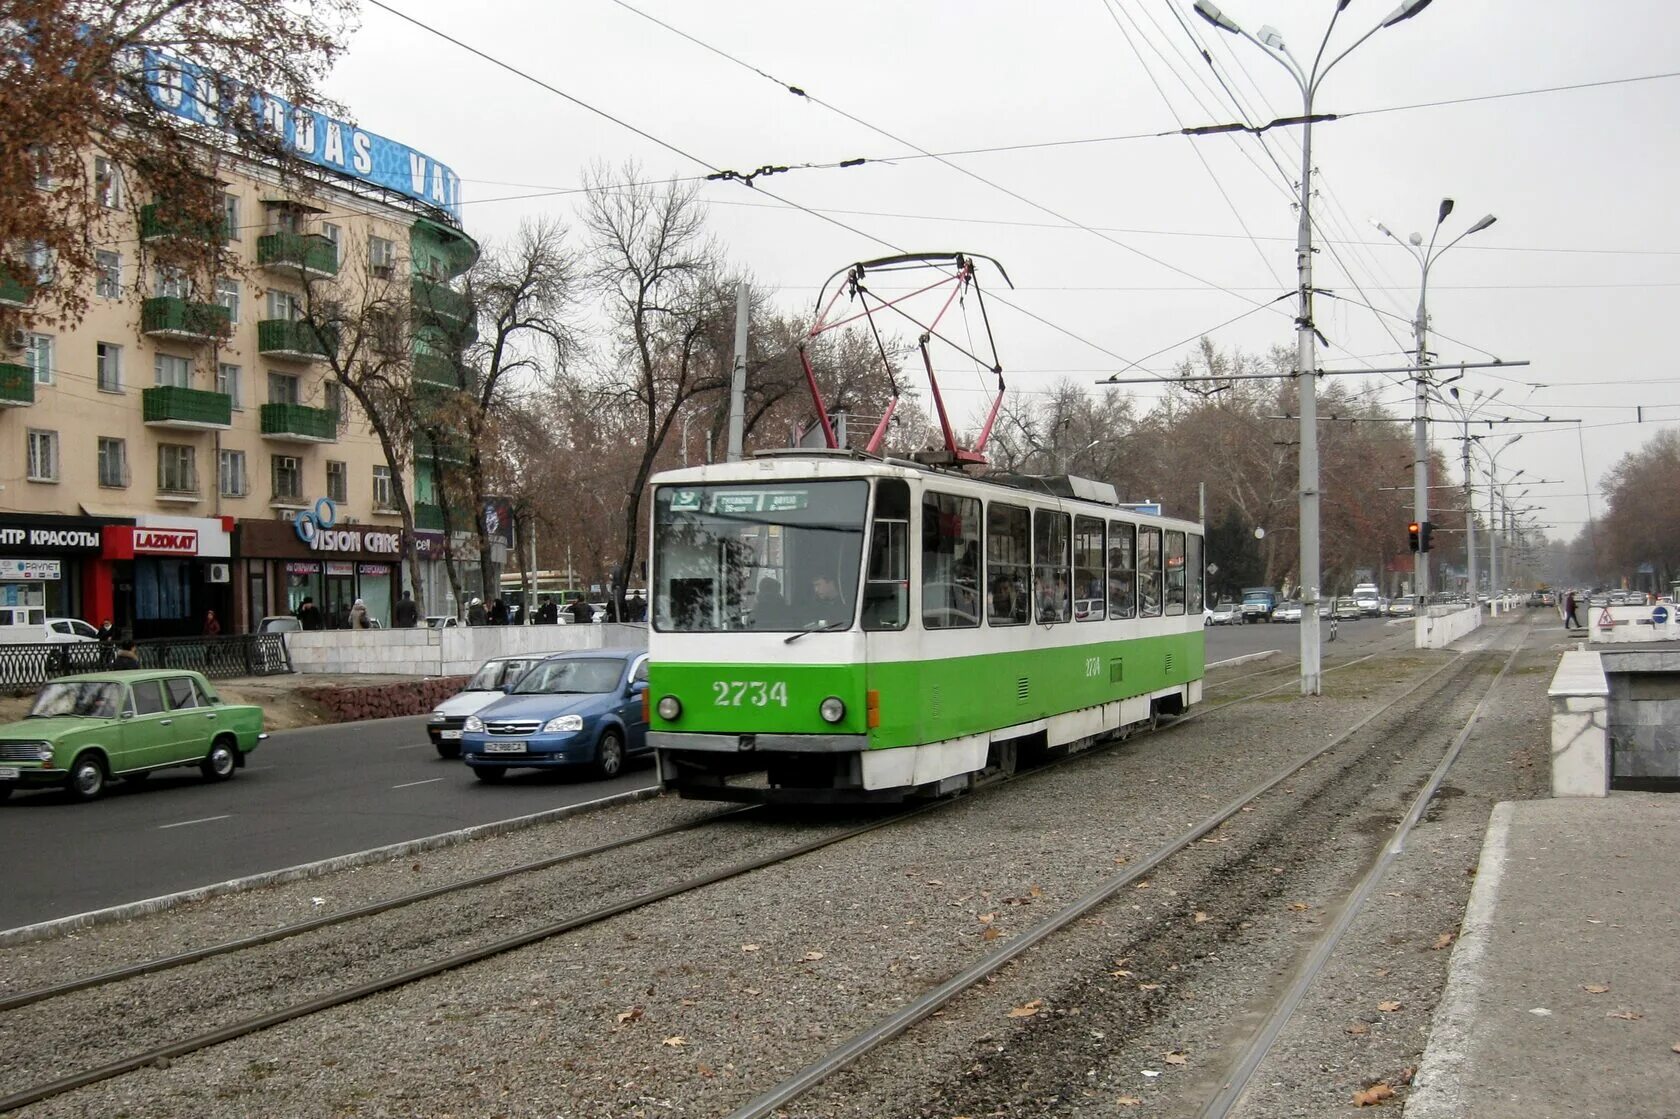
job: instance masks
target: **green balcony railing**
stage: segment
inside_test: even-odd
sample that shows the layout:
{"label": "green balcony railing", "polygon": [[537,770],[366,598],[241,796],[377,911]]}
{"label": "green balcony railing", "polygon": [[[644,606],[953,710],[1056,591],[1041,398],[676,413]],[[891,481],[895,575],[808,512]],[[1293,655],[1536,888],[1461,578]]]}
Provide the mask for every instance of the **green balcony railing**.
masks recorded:
{"label": "green balcony railing", "polygon": [[310,323],[304,320],[271,319],[258,322],[258,351],[269,356],[289,356],[307,359],[326,357],[337,349],[337,331],[330,327],[324,328],[325,338],[321,337]]}
{"label": "green balcony railing", "polygon": [[412,281],[411,290],[412,301],[417,315],[451,323],[465,323],[471,316],[471,304],[465,295],[446,286],[421,276],[415,276]]}
{"label": "green balcony railing", "polygon": [[439,505],[423,503],[416,503],[414,510],[414,521],[416,529],[426,531],[442,531],[444,526],[443,521],[443,510]]}
{"label": "green balcony railing", "polygon": [[227,428],[231,426],[232,399],[228,394],[166,385],[144,389],[142,396],[143,418],[149,424],[198,428]]}
{"label": "green balcony railing", "polygon": [[165,296],[146,299],[142,306],[142,331],[147,334],[201,340],[226,337],[231,329],[231,315],[228,309],[218,304],[193,302],[182,298]]}
{"label": "green balcony railing", "polygon": [[0,406],[21,406],[34,404],[35,400],[34,388],[35,384],[34,372],[28,366],[10,363],[0,363]]}
{"label": "green balcony railing", "polygon": [[338,437],[338,414],[333,411],[296,404],[277,403],[262,405],[261,410],[261,431],[264,436],[314,442],[336,442]]}
{"label": "green balcony railing", "polygon": [[417,465],[425,465],[430,463],[434,457],[433,450],[435,445],[437,459],[442,462],[461,463],[468,459],[464,444],[460,439],[446,436],[435,439],[429,434],[421,431],[414,436],[414,460]]}
{"label": "green balcony railing", "polygon": [[139,222],[140,238],[144,240],[163,238],[184,238],[220,242],[228,240],[225,221],[219,218],[208,220],[195,220],[182,215],[178,210],[159,203],[153,203],[141,207]]}
{"label": "green balcony railing", "polygon": [[412,369],[414,382],[452,389],[459,387],[455,365],[448,359],[437,354],[419,353],[414,356]]}
{"label": "green balcony railing", "polygon": [[0,304],[15,307],[26,306],[29,301],[29,292],[24,284],[15,280],[7,273],[0,271]]}
{"label": "green balcony railing", "polygon": [[275,233],[259,236],[257,244],[257,259],[259,266],[283,269],[295,269],[321,276],[336,276],[339,270],[338,248],[329,238],[316,234]]}

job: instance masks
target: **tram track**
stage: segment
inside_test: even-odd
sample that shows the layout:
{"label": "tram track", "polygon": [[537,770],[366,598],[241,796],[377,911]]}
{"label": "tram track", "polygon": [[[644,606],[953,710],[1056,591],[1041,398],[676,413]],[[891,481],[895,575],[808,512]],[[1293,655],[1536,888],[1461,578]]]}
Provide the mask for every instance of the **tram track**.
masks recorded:
{"label": "tram track", "polygon": [[[1312,764],[1341,749],[1352,755],[1348,764],[1319,778],[1318,789],[1274,812],[1273,819],[1238,853],[1221,853],[1221,864],[1204,872],[1196,896],[1246,897],[1250,901],[1202,927],[1206,914],[1185,912],[1159,918],[1118,953],[1138,975],[1163,975],[1178,967],[1184,945],[1165,950],[1160,943],[1186,924],[1214,945],[1243,937],[1252,910],[1275,900],[1288,885],[1277,864],[1287,862],[1294,822],[1305,813],[1347,800],[1347,786],[1372,780],[1391,765],[1380,750],[1343,750],[1365,735],[1402,733],[1406,725],[1431,722],[1431,710],[1455,702],[1483,672],[1474,654],[1461,654],[1370,714],[1348,730],[1267,778],[1120,872],[896,1011],[857,1033],[729,1114],[729,1119],[753,1119],[774,1114],[825,1085],[937,1013],[957,1011],[950,1004],[995,978],[1019,957],[1082,920],[1090,918],[1188,852],[1202,853],[1202,841],[1292,778],[1298,786]],[[918,1109],[899,1101],[902,1114],[1048,1114],[1056,1110],[1031,1094],[1037,1088],[1049,1097],[1066,1088],[1050,1083],[1073,1067],[1109,1060],[1127,1036],[1146,1032],[1163,1006],[1157,998],[1147,997],[1112,1014],[1046,1019],[1039,1036],[990,1062],[977,1062]],[[1475,720],[1473,714],[1415,800],[1401,827],[1408,829],[1429,802]],[[830,1114],[824,1104],[858,1089],[851,1083],[802,1104],[812,1114]],[[1245,1083],[1259,1062],[1245,1056],[1228,1083]],[[1255,1036],[1262,1052],[1288,1015],[1284,1011],[1277,1025]],[[1505,672],[1503,668],[1477,703],[1476,714]],[[1308,964],[1297,986],[1318,973]],[[1441,684],[1421,702],[1413,701],[1439,680]],[[869,1067],[892,1064],[884,1054]],[[1381,876],[1373,869],[1363,881],[1373,883]],[[1385,851],[1398,841],[1392,837],[1382,845]]]}
{"label": "tram track", "polygon": [[[956,802],[945,799],[879,819],[633,896],[400,970],[289,1001],[239,1019],[164,1040],[130,1056],[69,1072],[0,1098],[1,1113],[146,1067],[164,1064],[180,1056],[496,956],[696,890],[837,844]],[[17,1012],[42,1002],[52,1009],[64,997],[248,951],[499,882],[729,820],[748,810],[737,809],[425,890],[216,945],[6,997],[1,1006],[0,1030],[18,1029],[27,1035],[28,1023],[17,1026]],[[1294,686],[1290,681],[1219,705],[1204,705],[1161,728],[1171,730],[1200,716]],[[206,990],[201,1002],[219,1009],[229,1002],[216,992],[237,986],[237,975],[218,982],[191,978],[183,981]],[[311,942],[308,954],[345,964],[350,948],[325,949]],[[1032,776],[1064,763],[1077,763],[1100,752],[1087,750],[1018,775]],[[86,1052],[110,1052],[111,1039],[101,1035],[85,1045]],[[75,1051],[54,1046],[53,1053],[63,1064],[75,1062]],[[1332,672],[1370,659],[1358,657],[1326,669]],[[123,1023],[123,1036],[133,1038],[135,1023],[132,1019]],[[143,993],[122,1002],[151,1001]],[[402,945],[411,952],[424,945]]]}

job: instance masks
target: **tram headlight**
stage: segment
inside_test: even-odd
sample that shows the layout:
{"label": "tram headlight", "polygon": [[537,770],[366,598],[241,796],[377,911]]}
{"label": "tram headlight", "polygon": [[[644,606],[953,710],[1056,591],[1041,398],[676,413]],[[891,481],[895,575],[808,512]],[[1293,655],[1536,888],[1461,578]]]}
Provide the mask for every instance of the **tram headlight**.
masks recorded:
{"label": "tram headlight", "polygon": [[823,719],[831,724],[838,723],[844,718],[846,711],[845,703],[838,697],[831,696],[824,699],[820,705],[819,710]]}
{"label": "tram headlight", "polygon": [[660,717],[667,721],[675,721],[680,717],[682,710],[681,702],[673,695],[665,695],[658,701],[657,710]]}

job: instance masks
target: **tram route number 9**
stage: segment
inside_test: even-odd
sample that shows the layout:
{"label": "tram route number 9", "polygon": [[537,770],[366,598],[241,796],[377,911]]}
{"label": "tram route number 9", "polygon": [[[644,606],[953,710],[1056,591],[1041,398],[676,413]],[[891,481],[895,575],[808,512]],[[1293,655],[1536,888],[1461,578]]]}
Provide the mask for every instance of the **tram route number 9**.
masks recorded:
{"label": "tram route number 9", "polygon": [[788,691],[785,681],[713,681],[714,705],[730,707],[748,706],[763,707],[774,705],[786,708],[788,704]]}

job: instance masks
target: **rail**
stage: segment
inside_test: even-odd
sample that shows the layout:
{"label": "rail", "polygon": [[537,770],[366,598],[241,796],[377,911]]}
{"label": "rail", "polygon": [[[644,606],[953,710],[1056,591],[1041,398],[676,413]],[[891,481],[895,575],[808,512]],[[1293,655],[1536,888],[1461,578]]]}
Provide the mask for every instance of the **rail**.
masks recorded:
{"label": "rail", "polygon": [[[282,634],[272,633],[207,637],[150,639],[136,643],[142,669],[185,669],[199,672],[212,679],[290,673],[294,671]],[[99,641],[60,643],[0,644],[0,692],[19,693],[36,688],[52,679],[73,674],[111,670],[116,648]]]}

